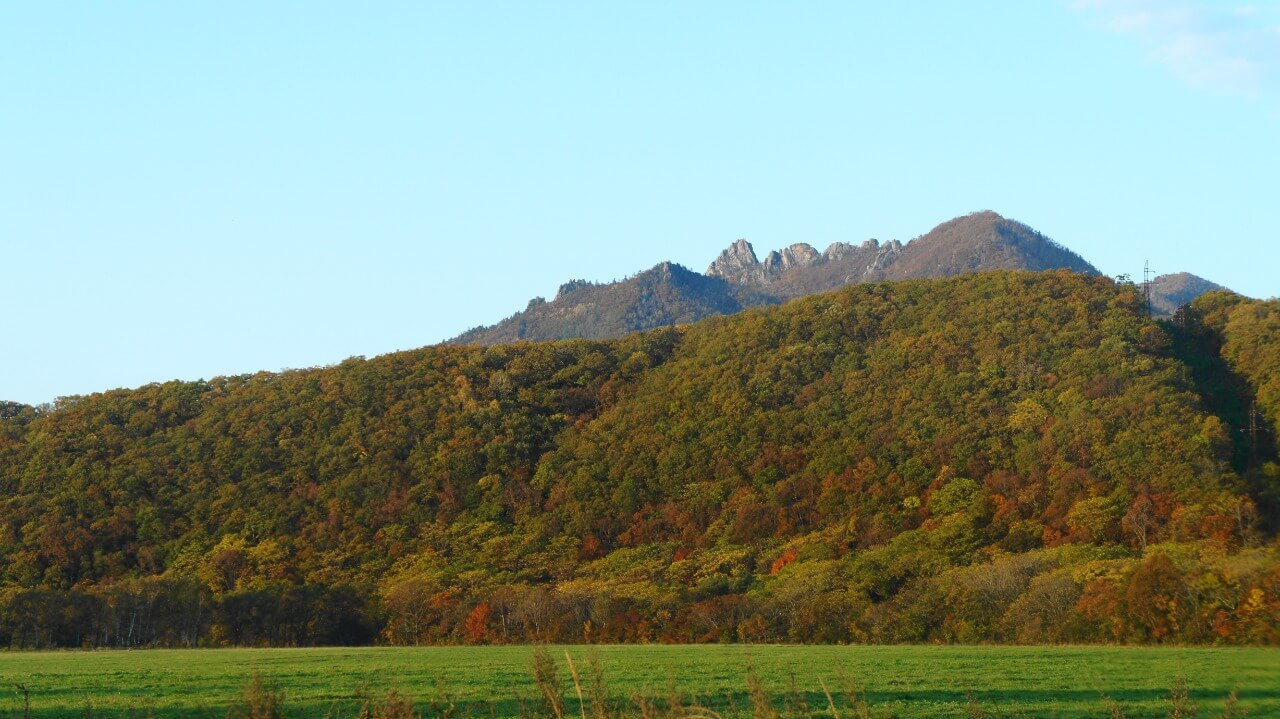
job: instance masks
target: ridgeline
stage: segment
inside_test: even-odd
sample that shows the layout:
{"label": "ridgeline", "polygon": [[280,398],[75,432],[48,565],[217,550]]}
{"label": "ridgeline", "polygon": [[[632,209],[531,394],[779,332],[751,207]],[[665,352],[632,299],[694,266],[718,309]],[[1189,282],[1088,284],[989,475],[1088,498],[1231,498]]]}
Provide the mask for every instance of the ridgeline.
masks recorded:
{"label": "ridgeline", "polygon": [[[857,245],[837,241],[821,252],[804,242],[767,253],[762,262],[745,238],[732,243],[700,274],[668,261],[620,281],[600,284],[579,279],[563,284],[551,302],[535,297],[524,309],[493,325],[474,328],[449,341],[455,344],[498,344],[529,340],[617,338],[636,331],[686,324],[711,316],[730,314],[749,308],[775,305],[799,297],[827,292],[852,284],[896,280],[945,278],[963,274],[1000,270],[1045,271],[1063,269],[1090,275],[1100,274],[1096,268],[1074,252],[1024,224],[987,210],[950,219],[910,242],[867,240]],[[1157,277],[1150,287],[1152,307],[1157,315],[1168,317],[1180,306],[1209,291],[1226,289],[1194,275],[1182,273]]]}

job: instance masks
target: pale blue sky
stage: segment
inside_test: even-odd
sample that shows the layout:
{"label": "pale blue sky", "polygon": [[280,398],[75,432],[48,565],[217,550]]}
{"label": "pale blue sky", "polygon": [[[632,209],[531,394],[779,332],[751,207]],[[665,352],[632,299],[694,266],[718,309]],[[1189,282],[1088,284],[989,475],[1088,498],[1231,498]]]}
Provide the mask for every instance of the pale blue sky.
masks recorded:
{"label": "pale blue sky", "polygon": [[0,363],[0,398],[31,402],[150,382],[316,365],[430,344],[510,314],[569,279],[613,280],[669,259],[701,271],[733,239],[745,236],[760,252],[792,243],[908,239],[955,215],[987,207],[1029,224],[1085,256],[1107,274],[1188,270],[1255,296],[1275,296],[1280,218],[1280,10],[1275,3],[1217,3],[1144,0],[1010,2],[597,3],[112,3],[6,2],[0,5],[0,296],[5,308]]}

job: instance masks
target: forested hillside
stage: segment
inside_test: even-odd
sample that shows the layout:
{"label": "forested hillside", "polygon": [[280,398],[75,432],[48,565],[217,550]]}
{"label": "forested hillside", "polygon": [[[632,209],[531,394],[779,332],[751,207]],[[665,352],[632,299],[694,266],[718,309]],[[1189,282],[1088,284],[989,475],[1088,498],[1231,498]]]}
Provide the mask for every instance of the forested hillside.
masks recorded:
{"label": "forested hillside", "polygon": [[61,401],[52,409],[0,406],[0,646],[79,646],[556,641],[931,641],[1280,642],[1280,547],[1275,540],[1280,479],[1274,441],[1280,418],[1280,304],[1210,293],[1166,323],[1148,320],[1134,287],[1073,273],[990,272],[943,279],[869,284],[620,339],[474,347],[438,346],[318,369],[159,385]]}

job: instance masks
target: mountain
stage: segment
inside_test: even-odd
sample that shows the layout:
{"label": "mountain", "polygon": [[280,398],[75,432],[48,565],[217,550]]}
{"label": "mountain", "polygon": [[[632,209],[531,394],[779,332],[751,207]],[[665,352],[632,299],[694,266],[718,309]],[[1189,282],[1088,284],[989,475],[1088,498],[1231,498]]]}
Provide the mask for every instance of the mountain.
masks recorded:
{"label": "mountain", "polygon": [[[0,416],[0,647],[555,642],[1280,642],[1280,547],[1275,538],[1280,496],[1280,304],[1209,292],[1173,323],[1149,320],[1135,287],[1080,273],[995,271],[938,279],[863,283],[769,307],[611,339],[425,348],[322,368],[161,384],[62,400],[53,408],[17,408]],[[678,286],[696,298],[697,280],[660,268],[648,287]]]}
{"label": "mountain", "polygon": [[1173,315],[1178,308],[1189,303],[1196,298],[1210,292],[1227,290],[1227,288],[1192,274],[1184,273],[1159,275],[1151,281],[1151,302],[1153,313],[1159,316],[1168,317]]}
{"label": "mountain", "polygon": [[1002,269],[1041,271],[1061,268],[1096,276],[1099,272],[1083,259],[1025,225],[988,211],[957,217],[904,245],[894,241],[882,245],[873,239],[857,245],[836,242],[820,253],[804,242],[770,253],[763,262],[757,260],[750,244],[741,239],[725,250],[707,270],[707,275],[719,277],[738,285],[756,287],[782,300],[827,291],[847,285],[871,281],[948,277],[960,274]]}
{"label": "mountain", "polygon": [[994,212],[984,211],[953,219],[940,225],[904,246],[902,256],[885,269],[884,279],[904,279],[948,277],[966,273],[1005,269],[1039,271],[1063,269],[1090,275],[1099,275],[1098,270],[1079,256],[1024,224],[1004,218]]}
{"label": "mountain", "polygon": [[1097,276],[1098,271],[1082,258],[1025,225],[987,210],[956,218],[905,244],[895,241],[882,244],[874,239],[858,244],[834,243],[821,252],[807,243],[797,243],[759,259],[749,241],[739,239],[724,250],[702,276],[668,262],[624,281],[607,284],[576,282],[565,285],[550,303],[535,298],[528,308],[492,326],[473,329],[450,341],[457,344],[492,344],[523,340],[617,337],[633,331],[686,323],[711,315],[732,313],[748,307],[769,305],[862,282],[944,277],[993,270],[1068,270]]}
{"label": "mountain", "polygon": [[536,298],[522,311],[492,326],[473,329],[454,339],[452,343],[486,345],[524,340],[583,338],[604,339],[650,328],[691,323],[708,316],[735,313],[747,306],[776,303],[773,299],[734,287],[720,278],[698,274],[676,264],[665,262],[620,282],[600,284],[579,280],[563,284],[551,302]]}

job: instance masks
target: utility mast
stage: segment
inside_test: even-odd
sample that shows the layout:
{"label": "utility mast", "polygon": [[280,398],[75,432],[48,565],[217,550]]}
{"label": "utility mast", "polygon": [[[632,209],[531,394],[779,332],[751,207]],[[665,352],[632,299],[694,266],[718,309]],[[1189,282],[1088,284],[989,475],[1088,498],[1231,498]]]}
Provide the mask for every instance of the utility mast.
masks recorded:
{"label": "utility mast", "polygon": [[1152,273],[1148,262],[1144,262],[1143,298],[1148,318],[1152,317],[1153,312],[1152,307],[1152,299],[1151,290],[1152,286],[1151,277]]}
{"label": "utility mast", "polygon": [[1250,441],[1250,446],[1252,458],[1256,461],[1258,452],[1259,412],[1256,399],[1251,404],[1248,415],[1248,424],[1245,432],[1249,435]]}
{"label": "utility mast", "polygon": [[1175,324],[1185,330],[1189,328],[1191,324],[1191,309],[1189,304],[1181,304],[1176,310],[1173,316],[1173,320]]}

